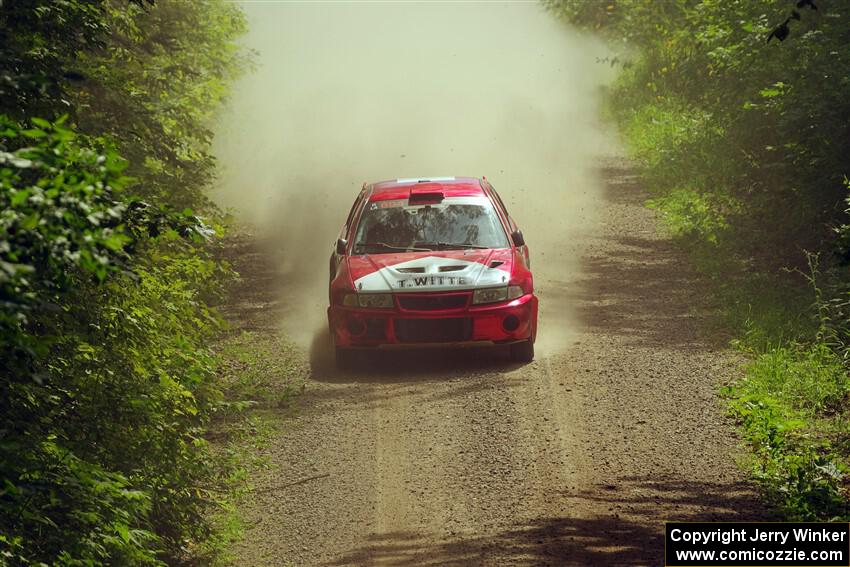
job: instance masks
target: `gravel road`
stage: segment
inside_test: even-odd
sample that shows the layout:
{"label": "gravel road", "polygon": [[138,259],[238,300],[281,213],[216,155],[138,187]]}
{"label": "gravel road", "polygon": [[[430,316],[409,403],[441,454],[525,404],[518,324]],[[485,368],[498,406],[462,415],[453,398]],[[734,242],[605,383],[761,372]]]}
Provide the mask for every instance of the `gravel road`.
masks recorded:
{"label": "gravel road", "polygon": [[[597,227],[568,247],[581,257],[580,270],[568,280],[544,279],[537,282],[541,297],[541,338],[549,331],[558,341],[543,341],[536,362],[523,366],[510,363],[505,352],[490,350],[420,351],[388,354],[349,374],[334,371],[320,336],[309,355],[313,370],[295,417],[280,417],[283,426],[266,451],[271,467],[257,473],[254,493],[245,504],[246,536],[235,551],[241,565],[661,565],[663,520],[742,520],[763,517],[762,508],[735,465],[738,441],[717,397],[717,386],[734,374],[741,361],[723,347],[724,338],[709,335],[701,300],[706,291],[673,244],[659,232],[653,213],[642,206],[646,197],[636,178],[623,167],[604,166],[601,173],[607,184]],[[245,297],[262,298],[267,276],[259,275],[255,257],[252,270],[243,270]],[[271,328],[272,301],[256,311],[253,328]],[[571,333],[555,332],[565,304],[576,314]]]}

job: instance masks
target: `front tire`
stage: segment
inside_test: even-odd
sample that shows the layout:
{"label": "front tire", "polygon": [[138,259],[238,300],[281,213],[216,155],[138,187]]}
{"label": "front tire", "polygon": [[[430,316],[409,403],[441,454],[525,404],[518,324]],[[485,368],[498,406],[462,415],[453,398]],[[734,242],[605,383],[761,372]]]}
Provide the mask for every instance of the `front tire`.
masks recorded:
{"label": "front tire", "polygon": [[528,363],[533,361],[534,357],[534,341],[531,339],[517,343],[510,344],[510,352],[511,358],[514,362],[523,363]]}

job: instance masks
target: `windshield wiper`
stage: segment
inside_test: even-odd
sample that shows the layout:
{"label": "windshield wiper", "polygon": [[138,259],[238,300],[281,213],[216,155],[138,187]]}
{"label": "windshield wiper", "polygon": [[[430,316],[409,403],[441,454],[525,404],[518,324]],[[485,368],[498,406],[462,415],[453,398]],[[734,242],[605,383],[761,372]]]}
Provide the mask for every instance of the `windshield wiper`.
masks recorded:
{"label": "windshield wiper", "polygon": [[368,243],[358,244],[356,247],[358,250],[372,248],[378,248],[391,250],[408,251],[432,251],[432,248],[422,248],[410,246],[395,246],[382,242],[375,242],[373,243]]}
{"label": "windshield wiper", "polygon": [[422,245],[427,246],[439,248],[457,248],[482,249],[488,249],[491,247],[478,245],[461,243],[433,242],[421,242]]}

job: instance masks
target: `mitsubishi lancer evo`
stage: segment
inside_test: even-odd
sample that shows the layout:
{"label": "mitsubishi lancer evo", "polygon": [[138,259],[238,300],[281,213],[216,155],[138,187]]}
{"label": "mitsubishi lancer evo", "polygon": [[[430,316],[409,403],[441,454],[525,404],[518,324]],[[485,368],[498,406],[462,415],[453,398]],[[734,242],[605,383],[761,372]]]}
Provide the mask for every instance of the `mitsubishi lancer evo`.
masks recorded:
{"label": "mitsubishi lancer evo", "polygon": [[350,211],[330,259],[330,274],[328,322],[339,366],[348,365],[355,351],[390,347],[432,345],[437,346],[487,344],[508,346],[513,361],[530,362],[533,358],[537,327],[538,300],[534,293],[528,246],[497,192],[485,178],[455,177],[391,180],[364,185]]}

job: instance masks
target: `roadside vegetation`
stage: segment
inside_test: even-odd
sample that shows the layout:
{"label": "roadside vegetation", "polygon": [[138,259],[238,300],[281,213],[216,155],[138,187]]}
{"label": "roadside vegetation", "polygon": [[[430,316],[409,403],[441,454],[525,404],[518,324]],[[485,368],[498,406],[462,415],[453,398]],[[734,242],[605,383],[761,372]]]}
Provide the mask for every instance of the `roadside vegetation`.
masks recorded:
{"label": "roadside vegetation", "polygon": [[221,235],[220,214],[203,194],[214,176],[210,124],[230,82],[247,64],[237,41],[247,25],[237,5],[223,0],[21,0],[0,5],[0,234],[0,565],[174,565],[214,554],[222,537],[214,510],[226,504],[243,462],[210,445],[210,425],[238,411],[245,386],[221,380],[223,359],[213,350],[224,323],[213,308],[234,273],[216,252]]}
{"label": "roadside vegetation", "polygon": [[723,390],[752,450],[751,470],[770,502],[790,519],[848,519],[850,448],[850,239],[848,188],[850,145],[850,31],[850,4],[836,1],[761,0],[757,1],[679,0],[648,2],[641,0],[547,0],[548,8],[572,23],[608,37],[615,54],[600,63],[618,66],[622,72],[608,94],[608,109],[622,130],[632,155],[654,196],[650,202],[714,286],[714,302],[725,328],[734,332],[734,344],[751,357],[744,376]]}
{"label": "roadside vegetation", "polygon": [[234,559],[234,546],[242,540],[245,529],[240,509],[252,495],[254,488],[251,478],[259,471],[273,466],[265,457],[270,442],[287,422],[283,417],[292,417],[296,411],[295,397],[303,391],[309,371],[302,351],[278,333],[230,329],[220,340],[216,349],[219,365],[219,384],[224,396],[224,402],[210,426],[207,434],[215,460],[219,463],[220,470],[230,475],[222,485],[225,491],[209,518],[211,525],[211,536],[203,542],[197,556],[214,566],[231,564]]}

